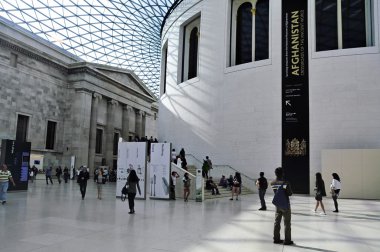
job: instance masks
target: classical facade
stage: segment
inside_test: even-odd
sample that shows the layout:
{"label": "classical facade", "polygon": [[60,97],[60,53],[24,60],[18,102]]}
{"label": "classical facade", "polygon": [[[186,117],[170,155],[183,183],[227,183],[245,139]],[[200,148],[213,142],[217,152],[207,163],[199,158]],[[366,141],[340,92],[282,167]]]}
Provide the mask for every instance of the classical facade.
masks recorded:
{"label": "classical facade", "polygon": [[[380,9],[378,1],[365,0],[353,1],[332,0],[310,1],[293,1],[294,4],[307,3],[307,7],[299,17],[297,12],[287,18],[294,26],[288,30],[292,35],[300,34],[298,23],[307,19],[307,33],[302,35],[308,40],[307,65],[309,69],[308,82],[308,102],[304,103],[310,123],[305,129],[309,134],[309,138],[290,138],[284,144],[282,133],[284,104],[289,107],[288,118],[297,116],[291,112],[291,102],[283,101],[282,61],[283,21],[283,11],[281,1],[261,0],[183,0],[168,17],[162,30],[162,56],[160,110],[158,129],[160,137],[173,143],[176,149],[184,148],[200,160],[209,155],[215,164],[228,165],[255,179],[262,170],[270,178],[274,178],[274,169],[282,164],[283,154],[293,159],[302,158],[305,154],[309,155],[309,167],[298,168],[307,170],[308,176],[294,177],[310,184],[309,191],[313,192],[316,172],[322,172],[321,151],[328,149],[380,149],[380,72],[379,27]],[[297,48],[300,37],[295,36],[293,53],[295,66],[299,61]],[[365,175],[357,173],[348,174],[365,184]],[[296,97],[298,90],[296,84],[292,91]],[[330,180],[331,173],[325,180]]]}
{"label": "classical facade", "polygon": [[0,104],[0,139],[14,139],[31,142],[32,150],[31,157],[41,169],[51,165],[71,166],[71,161],[75,159],[75,168],[85,164],[91,169],[101,164],[116,167],[117,144],[120,140],[129,141],[136,137],[147,136],[157,137],[156,124],[158,109],[155,96],[146,87],[133,72],[123,69],[108,66],[87,63],[73,55],[1,18],[0,23],[0,91],[1,95]]}

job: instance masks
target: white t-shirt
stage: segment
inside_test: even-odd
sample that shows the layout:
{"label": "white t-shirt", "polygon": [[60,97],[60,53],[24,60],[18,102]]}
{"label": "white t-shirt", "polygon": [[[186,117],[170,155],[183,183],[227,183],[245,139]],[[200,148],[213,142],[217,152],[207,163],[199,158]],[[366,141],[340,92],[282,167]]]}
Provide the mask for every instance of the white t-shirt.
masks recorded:
{"label": "white t-shirt", "polygon": [[175,187],[176,183],[176,178],[178,177],[171,175],[173,184]]}
{"label": "white t-shirt", "polygon": [[334,190],[342,189],[341,188],[341,182],[335,179],[333,179],[331,184],[330,188],[334,188]]}

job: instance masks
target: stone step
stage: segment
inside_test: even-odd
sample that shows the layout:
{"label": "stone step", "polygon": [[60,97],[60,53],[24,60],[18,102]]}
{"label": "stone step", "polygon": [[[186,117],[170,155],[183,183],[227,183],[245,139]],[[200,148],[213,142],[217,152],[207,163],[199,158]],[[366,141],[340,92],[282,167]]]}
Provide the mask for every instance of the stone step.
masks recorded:
{"label": "stone step", "polygon": [[[205,200],[209,199],[220,198],[230,198],[232,194],[231,190],[225,188],[219,187],[218,187],[220,195],[212,195],[212,191],[210,190],[206,190],[205,188],[204,198]],[[248,188],[242,187],[241,195],[254,194]]]}

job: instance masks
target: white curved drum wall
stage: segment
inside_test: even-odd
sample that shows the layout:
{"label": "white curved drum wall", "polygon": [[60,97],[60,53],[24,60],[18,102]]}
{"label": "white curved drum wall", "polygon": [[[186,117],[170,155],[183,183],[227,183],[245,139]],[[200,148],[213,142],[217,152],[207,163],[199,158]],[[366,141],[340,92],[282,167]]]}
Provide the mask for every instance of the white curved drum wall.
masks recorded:
{"label": "white curved drum wall", "polygon": [[[203,1],[184,1],[182,6],[178,7],[167,22],[163,33],[162,44],[168,41],[167,76],[166,93],[161,95],[160,101],[159,132],[160,139],[172,142],[176,149],[183,147],[199,159],[209,155],[215,164],[228,164],[248,175],[257,178],[260,171],[264,171],[268,178],[274,178],[273,170],[281,164],[281,5],[276,1],[270,1],[270,39],[269,60],[232,67],[227,67],[228,47],[228,0],[205,0]],[[314,52],[313,8],[309,8],[309,79],[310,121],[310,188],[314,187],[315,172],[321,171],[321,149],[380,148],[380,80],[379,27],[378,23],[379,7],[375,2],[375,47],[321,52]],[[180,25],[201,13],[201,22],[199,48],[199,70],[198,77],[179,84],[181,64],[178,60],[180,37]]]}

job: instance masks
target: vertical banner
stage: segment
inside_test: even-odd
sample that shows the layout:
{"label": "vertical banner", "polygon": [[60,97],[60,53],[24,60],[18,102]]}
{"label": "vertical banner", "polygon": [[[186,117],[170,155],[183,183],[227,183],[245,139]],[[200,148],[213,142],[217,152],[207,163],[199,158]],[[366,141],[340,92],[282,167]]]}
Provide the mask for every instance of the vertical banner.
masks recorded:
{"label": "vertical banner", "polygon": [[171,149],[171,143],[152,143],[150,153],[150,178],[149,183],[150,197],[152,198],[169,199],[169,183],[170,179]]}
{"label": "vertical banner", "polygon": [[146,194],[145,190],[146,186],[146,142],[120,142],[118,145],[117,173],[116,193],[116,197],[120,197],[122,188],[126,183],[128,175],[131,170],[135,170],[137,175],[140,179],[139,184],[141,191],[141,195],[136,194],[136,198],[144,199],[146,198]]}
{"label": "vertical banner", "polygon": [[285,178],[291,182],[292,188],[296,193],[309,193],[309,93],[308,88],[309,84],[308,67],[308,61],[307,2],[306,0],[282,0],[282,166],[285,172]]}

